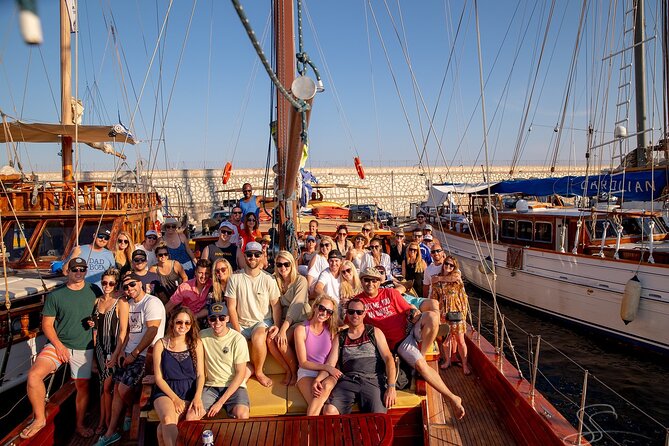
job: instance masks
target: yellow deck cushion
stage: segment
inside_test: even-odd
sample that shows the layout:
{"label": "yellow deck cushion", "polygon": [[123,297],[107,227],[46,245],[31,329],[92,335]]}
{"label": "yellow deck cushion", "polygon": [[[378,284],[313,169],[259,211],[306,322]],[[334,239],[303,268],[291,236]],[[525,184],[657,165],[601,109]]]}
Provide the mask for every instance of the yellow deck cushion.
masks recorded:
{"label": "yellow deck cushion", "polygon": [[285,376],[284,374],[272,374],[267,376],[273,381],[272,386],[268,387],[263,386],[254,378],[249,379],[247,383],[247,388],[250,401],[250,414],[252,417],[261,416],[266,416],[285,415],[287,408],[286,404],[287,390],[287,386],[281,383]]}

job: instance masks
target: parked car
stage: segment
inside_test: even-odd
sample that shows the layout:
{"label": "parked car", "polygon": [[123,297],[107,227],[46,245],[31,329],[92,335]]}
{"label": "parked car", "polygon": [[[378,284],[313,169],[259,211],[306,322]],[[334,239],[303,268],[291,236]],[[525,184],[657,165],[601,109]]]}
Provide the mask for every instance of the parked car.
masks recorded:
{"label": "parked car", "polygon": [[349,216],[348,220],[352,222],[365,222],[375,220],[384,225],[392,225],[394,218],[391,212],[385,211],[373,204],[362,204],[358,205],[349,205]]}

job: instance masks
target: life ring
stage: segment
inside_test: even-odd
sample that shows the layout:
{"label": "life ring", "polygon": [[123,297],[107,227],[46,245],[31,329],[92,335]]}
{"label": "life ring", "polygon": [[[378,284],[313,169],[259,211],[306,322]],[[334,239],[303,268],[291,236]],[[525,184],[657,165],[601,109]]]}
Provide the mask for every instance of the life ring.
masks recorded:
{"label": "life ring", "polygon": [[365,180],[365,174],[364,169],[361,163],[360,158],[356,156],[355,158],[354,156],[354,162],[356,169],[358,175],[361,180]]}
{"label": "life ring", "polygon": [[224,171],[222,177],[222,181],[225,186],[227,184],[229,180],[231,175],[232,165],[229,161],[225,164]]}

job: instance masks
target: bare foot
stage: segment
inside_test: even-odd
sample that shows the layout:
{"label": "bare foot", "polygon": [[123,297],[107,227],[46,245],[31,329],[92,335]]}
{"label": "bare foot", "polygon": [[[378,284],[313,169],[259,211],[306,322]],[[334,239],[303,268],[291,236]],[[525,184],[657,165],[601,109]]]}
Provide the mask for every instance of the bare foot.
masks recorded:
{"label": "bare foot", "polygon": [[285,375],[285,377],[282,381],[282,384],[288,386],[290,382],[292,379],[292,374],[289,372],[288,371]]}
{"label": "bare foot", "polygon": [[457,419],[461,419],[463,418],[465,414],[465,410],[462,404],[462,400],[459,396],[454,396],[451,402],[455,410],[455,415]]}
{"label": "bare foot", "polygon": [[295,373],[294,375],[292,375],[290,382],[289,381],[288,386],[295,386],[297,381],[297,377]]}
{"label": "bare foot", "polygon": [[85,427],[79,427],[76,429],[76,433],[80,436],[84,438],[88,438],[92,437],[95,433],[93,429]]}
{"label": "bare foot", "polygon": [[266,387],[269,387],[273,385],[272,380],[263,373],[260,373],[256,372],[255,377],[256,375],[256,378],[260,384]]}
{"label": "bare foot", "polygon": [[23,429],[19,435],[23,439],[27,439],[31,438],[37,434],[41,429],[45,427],[47,421],[38,422],[35,420],[30,424],[24,429]]}
{"label": "bare foot", "polygon": [[96,428],[95,433],[97,435],[102,435],[107,432],[107,427],[103,425],[100,425]]}
{"label": "bare foot", "polygon": [[467,376],[471,374],[471,370],[468,365],[463,363],[463,371],[465,376]]}

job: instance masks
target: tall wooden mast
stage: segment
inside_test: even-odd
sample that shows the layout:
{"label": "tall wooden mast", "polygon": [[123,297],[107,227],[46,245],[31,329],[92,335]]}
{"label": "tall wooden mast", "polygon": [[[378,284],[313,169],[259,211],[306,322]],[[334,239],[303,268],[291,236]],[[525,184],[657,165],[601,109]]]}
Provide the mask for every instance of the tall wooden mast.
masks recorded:
{"label": "tall wooden mast", "polygon": [[[279,244],[282,249],[296,250],[296,246],[291,245],[289,238],[291,236],[288,230],[292,223],[293,235],[300,229],[296,227],[297,215],[297,179],[303,144],[301,136],[302,132],[307,130],[302,128],[302,116],[277,89],[277,127],[278,191],[280,227],[279,232]],[[294,13],[293,0],[275,0],[273,16],[274,24],[275,54],[276,61],[275,72],[281,84],[289,87],[295,79],[296,65],[296,56],[294,30]],[[306,121],[308,123],[308,111]]]}
{"label": "tall wooden mast", "polygon": [[[73,124],[73,118],[71,97],[71,40],[70,36],[71,30],[70,17],[66,0],[60,0],[60,47],[61,89],[61,124]],[[72,156],[73,152],[72,145],[72,138],[64,135],[61,139],[62,161],[62,177],[63,181],[74,181]]]}

